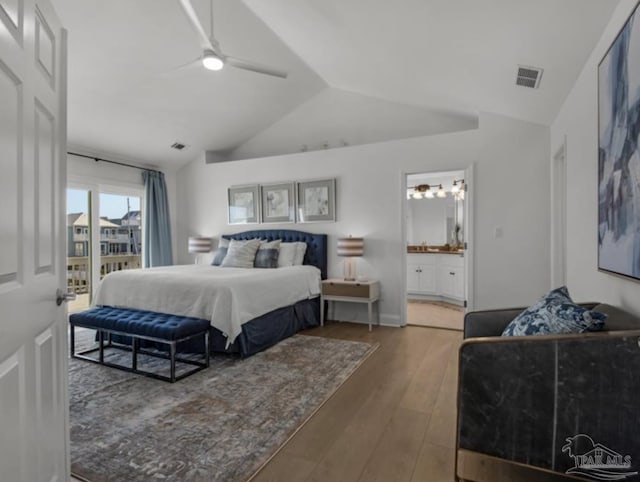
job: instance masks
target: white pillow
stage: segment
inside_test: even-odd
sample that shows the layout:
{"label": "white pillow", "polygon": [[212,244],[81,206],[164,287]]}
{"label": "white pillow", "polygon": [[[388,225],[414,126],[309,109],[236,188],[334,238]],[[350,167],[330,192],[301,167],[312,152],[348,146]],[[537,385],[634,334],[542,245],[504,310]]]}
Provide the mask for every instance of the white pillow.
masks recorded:
{"label": "white pillow", "polygon": [[251,240],[231,240],[229,244],[228,251],[221,264],[222,267],[253,268],[256,255],[256,253],[260,245],[260,239],[253,239]]}
{"label": "white pillow", "polygon": [[278,268],[283,267],[293,266],[296,257],[297,247],[297,243],[281,243],[279,252],[278,261]]}
{"label": "white pillow", "polygon": [[294,259],[294,263],[293,263],[295,266],[302,265],[307,248],[307,244],[303,242],[297,242],[296,245],[296,255]]}

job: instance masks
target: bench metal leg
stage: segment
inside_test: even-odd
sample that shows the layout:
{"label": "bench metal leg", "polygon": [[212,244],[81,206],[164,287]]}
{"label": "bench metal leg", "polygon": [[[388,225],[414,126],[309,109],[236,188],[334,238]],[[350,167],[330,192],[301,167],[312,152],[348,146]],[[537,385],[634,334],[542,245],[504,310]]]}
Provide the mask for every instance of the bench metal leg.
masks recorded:
{"label": "bench metal leg", "polygon": [[104,363],[104,343],[103,345],[104,339],[104,334],[102,330],[98,330],[99,353],[99,361],[100,363]]}
{"label": "bench metal leg", "polygon": [[209,332],[208,330],[205,334],[205,351],[204,355],[205,359],[205,366],[208,367],[210,366],[210,351]]}
{"label": "bench metal leg", "polygon": [[70,356],[74,358],[75,348],[75,325],[71,323],[70,338],[70,344],[69,349],[70,347]]}
{"label": "bench metal leg", "polygon": [[[209,354],[210,346],[209,329],[182,339],[169,341],[156,338],[133,335],[126,333],[97,328],[93,326],[78,325],[87,328],[97,330],[98,346],[77,352],[75,351],[75,335],[74,331],[76,324],[71,324],[71,337],[74,341],[71,345],[70,350],[72,358],[80,359],[118,369],[173,383],[210,366]],[[200,361],[177,356],[177,344],[197,337],[204,337],[204,359]],[[137,355],[142,354],[158,358],[168,359],[170,363],[170,377],[139,369]],[[105,361],[105,348],[109,348],[127,351],[131,351],[131,367],[114,363],[110,361]],[[140,343],[142,339],[169,345],[169,354],[163,354],[141,348]],[[130,345],[112,344],[111,336],[115,334],[121,336],[130,336],[132,341]],[[177,362],[193,366],[194,368],[177,375]],[[93,358],[88,354],[98,352],[98,358]]]}
{"label": "bench metal leg", "polygon": [[176,368],[175,364],[176,360],[176,343],[171,341],[170,346],[170,378],[172,383],[175,382],[176,377],[175,376]]}
{"label": "bench metal leg", "polygon": [[[137,370],[137,364],[138,344],[138,339],[134,337],[132,339],[132,368],[133,370]],[[109,338],[110,340],[110,336],[109,334]]]}

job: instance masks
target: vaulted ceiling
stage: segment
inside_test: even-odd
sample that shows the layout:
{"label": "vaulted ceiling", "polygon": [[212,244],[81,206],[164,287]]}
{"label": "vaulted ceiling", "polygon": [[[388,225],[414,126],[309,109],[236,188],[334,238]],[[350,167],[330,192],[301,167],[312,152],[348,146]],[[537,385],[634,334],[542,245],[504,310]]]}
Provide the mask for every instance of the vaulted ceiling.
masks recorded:
{"label": "vaulted ceiling", "polygon": [[[460,117],[463,126],[481,110],[545,124],[551,123],[599,37],[619,0],[401,0],[394,2],[379,0],[213,0],[215,35],[225,53],[288,71],[287,80],[227,67],[215,73],[196,65],[176,70],[201,55],[199,43],[176,0],[52,0],[64,26],[69,30],[69,114],[68,137],[71,145],[84,150],[166,166],[178,166],[201,155],[205,149],[222,153],[242,152],[243,146],[251,144],[251,156],[262,155],[259,139],[273,126],[287,119],[297,146],[318,142],[310,133],[327,129],[327,124],[335,121],[336,106],[346,98],[345,109],[357,108],[342,127],[346,137],[358,137],[356,143],[433,133],[433,116]],[[528,89],[514,85],[518,65],[544,68],[540,89]],[[280,131],[278,140],[265,143],[264,155],[293,150]],[[205,28],[209,29],[209,0],[191,0]],[[391,102],[397,111],[407,109],[400,123],[384,119]],[[295,133],[294,119],[305,118],[305,128]],[[189,146],[180,152],[169,147],[176,140]],[[362,95],[362,101],[354,103],[353,96]],[[311,100],[331,98],[330,102]]]}

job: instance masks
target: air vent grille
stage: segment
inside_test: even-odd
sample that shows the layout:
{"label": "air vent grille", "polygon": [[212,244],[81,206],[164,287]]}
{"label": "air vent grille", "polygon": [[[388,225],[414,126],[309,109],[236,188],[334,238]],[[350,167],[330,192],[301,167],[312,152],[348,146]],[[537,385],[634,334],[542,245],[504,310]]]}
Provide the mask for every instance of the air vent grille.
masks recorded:
{"label": "air vent grille", "polygon": [[182,150],[186,148],[187,146],[186,144],[176,141],[178,142],[174,142],[171,146],[171,148],[178,150]]}
{"label": "air vent grille", "polygon": [[516,81],[516,85],[531,88],[539,88],[540,80],[542,75],[543,69],[539,68],[533,67],[518,66],[517,76]]}

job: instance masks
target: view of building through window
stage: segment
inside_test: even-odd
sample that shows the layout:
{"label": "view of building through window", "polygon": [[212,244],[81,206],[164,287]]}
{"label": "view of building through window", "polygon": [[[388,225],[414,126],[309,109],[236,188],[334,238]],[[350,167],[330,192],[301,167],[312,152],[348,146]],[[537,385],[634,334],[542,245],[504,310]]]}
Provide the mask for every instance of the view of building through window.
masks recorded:
{"label": "view of building through window", "polygon": [[115,194],[100,193],[98,198],[99,206],[99,245],[94,245],[95,241],[91,238],[93,220],[90,211],[91,192],[86,190],[67,189],[67,280],[68,288],[76,293],[78,299],[68,307],[70,312],[85,309],[91,304],[92,269],[98,265],[91,261],[93,256],[99,256],[99,279],[113,271],[141,268],[141,261],[142,237],[141,238],[142,223],[140,207],[140,197]]}

